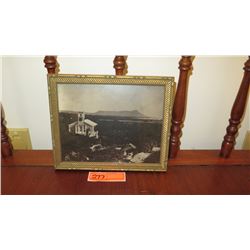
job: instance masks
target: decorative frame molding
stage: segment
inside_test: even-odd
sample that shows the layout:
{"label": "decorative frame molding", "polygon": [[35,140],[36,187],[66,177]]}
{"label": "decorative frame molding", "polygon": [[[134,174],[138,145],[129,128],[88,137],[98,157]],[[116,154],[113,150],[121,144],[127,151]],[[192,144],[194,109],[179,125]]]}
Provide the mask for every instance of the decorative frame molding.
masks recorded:
{"label": "decorative frame molding", "polygon": [[[51,115],[51,121],[53,140],[53,144],[55,164],[56,169],[66,169],[99,170],[121,170],[144,171],[165,171],[167,166],[168,152],[168,141],[170,134],[169,130],[171,122],[171,112],[173,101],[173,97],[175,86],[174,78],[170,77],[156,77],[134,76],[121,76],[99,75],[77,75],[57,74],[51,75],[51,73],[48,77],[49,94]],[[61,144],[59,130],[59,114],[57,84],[92,84],[121,85],[125,85],[160,86],[164,86],[164,110],[162,126],[161,143],[161,148],[160,163],[138,163],[134,164],[129,163],[105,162],[66,162],[61,159]]]}

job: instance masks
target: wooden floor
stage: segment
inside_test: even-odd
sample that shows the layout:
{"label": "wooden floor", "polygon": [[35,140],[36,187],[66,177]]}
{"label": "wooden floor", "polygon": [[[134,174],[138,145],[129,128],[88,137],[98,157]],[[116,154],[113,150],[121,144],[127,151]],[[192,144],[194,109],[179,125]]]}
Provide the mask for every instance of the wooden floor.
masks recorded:
{"label": "wooden floor", "polygon": [[13,158],[2,160],[1,178],[2,180],[2,194],[101,194],[183,194],[250,194],[250,151],[234,151],[230,159],[226,159],[218,158],[218,150],[201,150],[197,151],[191,150],[180,151],[178,158],[169,161],[167,173],[131,172],[127,172],[127,181],[124,183],[95,183],[87,182],[88,171],[73,171],[57,170],[53,169],[52,150],[38,151],[16,151]]}

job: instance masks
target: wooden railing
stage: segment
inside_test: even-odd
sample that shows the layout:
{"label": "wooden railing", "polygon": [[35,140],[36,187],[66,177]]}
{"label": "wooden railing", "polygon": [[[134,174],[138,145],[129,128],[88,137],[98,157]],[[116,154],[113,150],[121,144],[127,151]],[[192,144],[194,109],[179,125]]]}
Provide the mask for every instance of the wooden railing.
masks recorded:
{"label": "wooden railing", "polygon": [[[189,78],[192,72],[193,67],[192,64],[193,56],[182,56],[178,66],[180,71],[177,89],[175,97],[172,115],[172,120],[170,140],[169,155],[170,158],[176,158],[180,149],[182,129],[184,124],[188,92],[188,86]],[[245,64],[243,78],[231,112],[231,116],[229,120],[229,125],[227,128],[227,132],[224,138],[219,155],[224,158],[229,158],[234,147],[239,126],[241,122],[244,111],[246,107],[248,93],[250,82],[250,56]],[[2,110],[1,115],[1,144],[2,148],[1,152],[3,159],[12,156],[13,152],[13,148],[5,124],[6,123],[4,113]],[[115,56],[113,63],[116,75],[125,75],[127,72],[127,56]],[[48,74],[55,74],[59,72],[59,65],[56,56],[45,56],[44,61]]]}
{"label": "wooden railing", "polygon": [[221,157],[228,158],[230,155],[232,150],[233,150],[236,140],[236,136],[238,132],[239,126],[242,120],[243,115],[246,107],[247,101],[248,93],[250,82],[250,55],[249,57],[245,64],[244,70],[245,72],[238,92],[232,108],[231,115],[229,121],[229,125],[226,130],[226,134],[222,143],[220,154]]}

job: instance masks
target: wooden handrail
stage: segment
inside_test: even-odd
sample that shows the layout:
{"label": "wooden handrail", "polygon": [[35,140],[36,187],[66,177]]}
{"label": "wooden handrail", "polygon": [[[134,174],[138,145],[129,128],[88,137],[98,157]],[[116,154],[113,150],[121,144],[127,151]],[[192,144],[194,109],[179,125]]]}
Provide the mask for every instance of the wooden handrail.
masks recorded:
{"label": "wooden handrail", "polygon": [[[170,142],[170,147],[169,158],[175,158],[180,148],[180,139],[185,116],[187,98],[189,77],[193,67],[192,64],[192,56],[182,56],[179,65],[180,72],[176,94],[173,109]],[[244,75],[239,90],[232,108],[231,115],[229,121],[229,125],[220,150],[220,156],[224,158],[228,158],[233,150],[239,125],[242,119],[246,105],[250,81],[250,55],[244,66]],[[2,157],[10,157],[13,153],[13,147],[5,125],[6,122],[3,110],[1,111],[1,144],[2,148],[1,151]],[[127,67],[127,56],[115,56],[113,63],[114,65],[116,75],[125,75]],[[59,72],[59,65],[57,60],[57,56],[45,56],[44,61],[48,74],[55,74]]]}
{"label": "wooden handrail", "polygon": [[[250,157],[249,150],[233,150],[232,155],[229,159],[218,157],[219,150],[180,150],[178,154],[180,155],[174,159],[168,159],[168,166],[215,166],[219,166],[224,167],[233,165],[238,166],[250,166]],[[53,150],[14,150],[14,157],[7,158],[2,160],[2,166],[9,167],[27,166],[34,167],[53,167],[54,163],[53,158]]]}

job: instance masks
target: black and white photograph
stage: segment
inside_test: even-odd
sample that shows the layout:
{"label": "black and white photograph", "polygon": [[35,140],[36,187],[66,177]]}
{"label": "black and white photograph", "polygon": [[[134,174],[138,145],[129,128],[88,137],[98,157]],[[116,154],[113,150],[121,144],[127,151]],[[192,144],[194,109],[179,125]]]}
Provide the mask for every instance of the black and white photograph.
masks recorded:
{"label": "black and white photograph", "polygon": [[49,86],[49,93],[54,157],[56,169],[87,170],[115,170],[138,171],[166,171],[167,167],[169,134],[175,84],[173,77],[142,76],[124,76],[102,75],[72,75],[61,74],[49,76],[48,82]]}
{"label": "black and white photograph", "polygon": [[164,108],[164,86],[117,85],[69,84],[58,84],[59,125],[60,129],[61,151],[61,156],[63,161],[91,162],[108,162],[131,163],[160,163],[160,159],[161,139]]}

